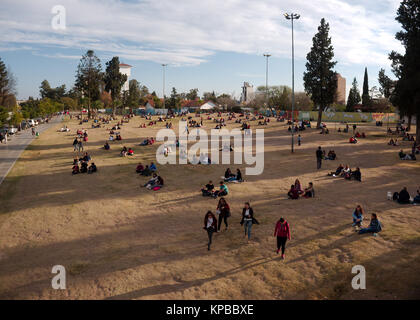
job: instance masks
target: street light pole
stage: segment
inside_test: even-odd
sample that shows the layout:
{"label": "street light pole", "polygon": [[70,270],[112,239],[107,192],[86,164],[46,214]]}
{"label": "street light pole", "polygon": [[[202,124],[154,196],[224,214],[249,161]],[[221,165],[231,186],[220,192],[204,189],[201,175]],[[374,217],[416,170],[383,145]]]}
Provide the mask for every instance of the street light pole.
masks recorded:
{"label": "street light pole", "polygon": [[272,55],[270,54],[266,53],[262,55],[265,57],[266,57],[266,104],[268,108],[268,58]]}
{"label": "street light pole", "polygon": [[292,138],[291,151],[293,154],[294,150],[294,106],[295,102],[294,87],[294,20],[298,20],[300,18],[300,14],[290,13],[292,14],[285,13],[284,15],[286,19],[291,20],[292,28]]}
{"label": "street light pole", "polygon": [[166,64],[162,64],[163,70],[163,109],[165,109],[165,67],[168,65]]}

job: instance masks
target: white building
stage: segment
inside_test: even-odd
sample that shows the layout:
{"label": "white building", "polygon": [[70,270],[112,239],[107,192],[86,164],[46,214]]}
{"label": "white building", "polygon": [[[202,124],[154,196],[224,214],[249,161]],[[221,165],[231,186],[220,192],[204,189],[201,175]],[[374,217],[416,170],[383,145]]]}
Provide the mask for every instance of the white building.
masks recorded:
{"label": "white building", "polygon": [[203,110],[210,110],[215,108],[216,106],[216,104],[212,103],[214,102],[209,101],[200,106],[200,109]]}
{"label": "white building", "polygon": [[242,88],[241,101],[243,103],[248,103],[252,100],[254,99],[255,95],[253,86],[248,83],[249,82],[244,82],[244,84]]}
{"label": "white building", "polygon": [[122,92],[130,90],[129,89],[129,79],[131,74],[131,70],[132,66],[127,64],[121,63],[119,66],[120,70],[119,70],[121,74],[123,74],[127,75],[127,80],[124,84],[122,88]]}

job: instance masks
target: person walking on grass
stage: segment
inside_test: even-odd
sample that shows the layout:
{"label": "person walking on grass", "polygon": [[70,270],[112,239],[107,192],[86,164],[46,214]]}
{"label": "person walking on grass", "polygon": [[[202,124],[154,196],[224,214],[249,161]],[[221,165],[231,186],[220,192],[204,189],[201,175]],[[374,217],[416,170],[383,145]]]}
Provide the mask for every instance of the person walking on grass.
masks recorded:
{"label": "person walking on grass", "polygon": [[207,232],[208,236],[208,251],[210,251],[210,249],[212,242],[212,237],[214,232],[217,232],[217,219],[214,214],[210,211],[208,211],[205,216],[204,221],[204,228]]}
{"label": "person walking on grass", "polygon": [[227,220],[230,216],[230,208],[224,197],[221,197],[219,201],[217,207],[217,212],[219,216],[218,227],[218,231],[220,231],[220,229],[223,219],[226,228],[225,230],[229,229],[228,228],[228,222]]}
{"label": "person walking on grass", "polygon": [[251,236],[251,231],[253,223],[258,224],[260,223],[254,218],[254,214],[253,210],[250,206],[249,202],[245,202],[245,205],[242,212],[242,219],[240,223],[240,224],[244,226],[244,229],[245,237],[248,237],[247,240],[249,243]]}
{"label": "person walking on grass", "polygon": [[321,167],[322,163],[323,153],[320,145],[316,151],[317,167],[318,171]]}
{"label": "person walking on grass", "polygon": [[277,237],[277,254],[279,254],[281,248],[281,259],[285,259],[285,248],[287,240],[291,240],[290,232],[290,228],[288,223],[285,219],[281,217],[276,224],[275,230],[274,233],[274,237]]}

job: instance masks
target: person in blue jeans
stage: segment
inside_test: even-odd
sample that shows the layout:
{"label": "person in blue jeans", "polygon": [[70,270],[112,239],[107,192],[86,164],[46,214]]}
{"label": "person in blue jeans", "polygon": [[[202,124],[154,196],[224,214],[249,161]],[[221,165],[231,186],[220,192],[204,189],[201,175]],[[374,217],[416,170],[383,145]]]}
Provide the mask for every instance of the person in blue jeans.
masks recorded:
{"label": "person in blue jeans", "polygon": [[375,236],[377,232],[378,234],[382,229],[382,227],[380,222],[378,219],[376,214],[372,212],[371,221],[368,227],[366,228],[362,228],[359,232],[359,234],[370,233],[374,233]]}
{"label": "person in blue jeans", "polygon": [[259,224],[259,223],[254,217],[253,209],[250,206],[249,202],[246,202],[242,212],[242,219],[240,223],[240,224],[244,226],[245,237],[248,237],[248,242],[250,241],[251,235],[252,226],[255,222],[255,224]]}
{"label": "person in blue jeans", "polygon": [[352,216],[353,218],[353,222],[352,226],[361,228],[361,227],[363,220],[364,211],[362,207],[359,205],[358,204],[356,208],[354,211]]}

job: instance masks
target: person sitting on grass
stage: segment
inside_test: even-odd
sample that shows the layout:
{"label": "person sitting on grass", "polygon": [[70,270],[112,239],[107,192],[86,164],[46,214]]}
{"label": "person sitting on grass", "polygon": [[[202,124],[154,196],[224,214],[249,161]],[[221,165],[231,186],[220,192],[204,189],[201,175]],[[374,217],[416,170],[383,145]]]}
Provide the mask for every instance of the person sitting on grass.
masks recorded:
{"label": "person sitting on grass", "polygon": [[88,169],[88,174],[93,174],[91,173],[97,172],[97,165],[96,167],[95,163],[92,162]]}
{"label": "person sitting on grass", "polygon": [[335,177],[340,176],[344,168],[342,164],[340,164],[337,168],[335,172],[331,172],[327,175],[329,176],[331,176]]}
{"label": "person sitting on grass", "polygon": [[289,199],[298,199],[299,197],[299,195],[298,190],[296,190],[294,185],[291,185],[291,187],[287,194]]}
{"label": "person sitting on grass", "polygon": [[402,149],[399,153],[400,160],[416,160],[415,154],[405,154]]}
{"label": "person sitting on grass", "polygon": [[325,157],[325,160],[336,160],[336,156],[337,157],[335,152],[334,150],[330,150],[328,153],[327,157]]}
{"label": "person sitting on grass", "polygon": [[140,173],[140,175],[145,176],[149,176],[153,173],[152,172],[147,164],[144,169],[144,171],[143,169]]}
{"label": "person sitting on grass", "polygon": [[303,194],[303,192],[300,181],[298,180],[300,179],[296,179],[294,184],[294,188],[298,193],[299,194]]}
{"label": "person sitting on grass", "polygon": [[79,166],[78,164],[75,164],[72,169],[72,175],[74,175],[80,173]]}
{"label": "person sitting on grass", "polygon": [[127,155],[130,156],[134,155],[134,152],[132,148],[129,148],[127,152]]}
{"label": "person sitting on grass", "polygon": [[139,163],[136,168],[136,173],[140,173],[139,174],[143,172],[144,168],[145,167],[141,164],[143,163]]}
{"label": "person sitting on grass", "polygon": [[227,182],[235,180],[236,178],[235,174],[232,173],[230,168],[227,168],[224,175],[224,180]]}
{"label": "person sitting on grass", "polygon": [[116,135],[116,140],[119,141],[123,140],[122,139],[121,135],[119,134]]}
{"label": "person sitting on grass", "polygon": [[356,137],[352,137],[349,139],[349,143],[354,144],[356,144],[358,142]]}
{"label": "person sitting on grass", "polygon": [[356,228],[360,228],[362,227],[362,223],[364,214],[364,212],[363,208],[359,205],[357,205],[357,206],[353,212],[352,216],[353,218],[353,222],[352,226]]}
{"label": "person sitting on grass", "polygon": [[104,146],[105,151],[106,150],[110,150],[110,146],[108,142],[106,142]]}
{"label": "person sitting on grass", "polygon": [[342,171],[341,175],[344,177],[349,176],[351,174],[351,170],[348,164],[347,163],[345,167]]}
{"label": "person sitting on grass", "polygon": [[158,179],[158,175],[155,173],[153,173],[152,178],[147,182],[145,182],[147,183],[143,186],[149,189],[155,185]]}
{"label": "person sitting on grass", "polygon": [[394,200],[401,204],[409,204],[410,202],[410,195],[407,189],[407,187],[404,187],[399,193],[395,193],[394,196]]}
{"label": "person sitting on grass", "polygon": [[355,171],[352,171],[350,177],[350,181],[353,178],[358,181],[361,182],[361,172],[359,167],[357,167]]}
{"label": "person sitting on grass", "polygon": [[303,197],[308,198],[310,198],[315,196],[315,192],[313,186],[313,184],[314,183],[310,182],[308,187],[306,188],[305,188],[304,192]]}
{"label": "person sitting on grass", "polygon": [[417,190],[417,195],[415,196],[413,200],[413,204],[420,204],[420,189]]}
{"label": "person sitting on grass", "polygon": [[80,173],[87,173],[88,171],[88,163],[86,161],[82,161],[80,171]]}
{"label": "person sitting on grass", "polygon": [[203,197],[204,196],[213,196],[214,189],[214,185],[212,181],[211,180],[204,186],[206,187],[201,189]]}
{"label": "person sitting on grass", "polygon": [[163,187],[164,183],[163,178],[162,180],[161,176],[157,176],[157,178],[154,184],[155,185],[153,185],[147,188],[154,191],[158,191],[159,190]]}
{"label": "person sitting on grass", "polygon": [[122,157],[128,156],[127,155],[127,148],[124,146],[121,151],[120,154]]}
{"label": "person sitting on grass", "polygon": [[146,139],[141,143],[140,142],[140,146],[147,146],[149,143],[149,139],[148,138]]}
{"label": "person sitting on grass", "polygon": [[359,234],[369,233],[373,233],[374,237],[375,236],[381,231],[382,231],[382,226],[375,213],[372,213],[371,217],[371,221],[368,227],[366,228],[362,228],[359,232]]}
{"label": "person sitting on grass", "polygon": [[153,172],[157,171],[157,168],[155,164],[153,163],[155,162],[151,162],[150,169],[152,172]]}
{"label": "person sitting on grass", "polygon": [[220,197],[227,196],[229,192],[228,188],[224,182],[225,181],[220,181],[220,185],[219,190],[218,190],[213,193],[213,197],[215,198],[219,196]]}
{"label": "person sitting on grass", "polygon": [[83,158],[83,161],[89,162],[91,159],[90,154],[89,156],[88,152],[85,152],[85,154]]}
{"label": "person sitting on grass", "polygon": [[239,168],[237,170],[236,177],[236,181],[241,182],[243,182],[242,174]]}

